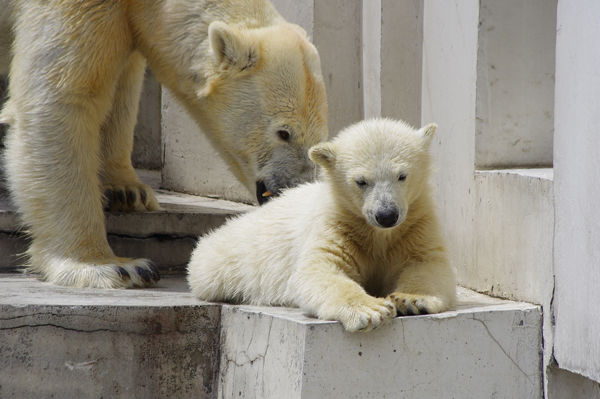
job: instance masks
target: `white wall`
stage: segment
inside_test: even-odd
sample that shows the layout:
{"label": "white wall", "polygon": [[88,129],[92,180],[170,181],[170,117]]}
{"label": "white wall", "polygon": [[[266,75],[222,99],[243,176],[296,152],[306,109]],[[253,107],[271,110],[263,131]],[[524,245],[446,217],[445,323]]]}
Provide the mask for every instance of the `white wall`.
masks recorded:
{"label": "white wall", "polygon": [[343,128],[362,119],[363,115],[363,91],[364,87],[363,80],[361,48],[362,26],[362,0],[313,0],[314,6],[314,24],[313,41],[319,52],[328,101],[328,120],[329,136],[333,137]]}
{"label": "white wall", "polygon": [[[482,130],[494,137],[493,126],[483,126],[478,116],[481,112],[481,87],[486,84],[487,75],[482,73],[482,63],[480,46],[484,45],[489,31],[497,41],[498,32],[481,30],[482,12],[485,3],[476,0],[455,2],[429,0],[424,4],[423,48],[422,123],[435,122],[439,125],[438,135],[432,146],[435,162],[438,167],[436,182],[441,219],[453,264],[456,268],[459,284],[497,296],[528,301],[542,305],[544,310],[544,365],[550,364],[552,357],[551,307],[553,288],[553,263],[552,254],[554,215],[551,169],[508,169],[477,171],[477,141]],[[508,98],[491,97],[486,104],[489,113],[506,117]],[[511,76],[512,81],[502,85],[526,91],[528,76]],[[515,133],[523,137],[532,133],[527,124],[515,129]],[[502,23],[499,15],[495,23]],[[509,64],[511,59],[502,61]]]}
{"label": "white wall", "polygon": [[423,51],[423,10],[424,2],[420,0],[381,0],[381,53],[380,57],[381,67],[380,77],[381,89],[381,116],[401,119],[416,127],[422,126],[421,119],[421,110]]}
{"label": "white wall", "polygon": [[482,168],[552,166],[553,109],[554,105],[554,59],[556,16],[556,0],[482,0],[480,4],[478,59],[476,155],[476,165]]}
{"label": "white wall", "polygon": [[557,21],[555,131],[554,142],[555,196],[556,218],[554,248],[555,282],[555,356],[560,366],[600,382],[600,319],[598,312],[600,297],[600,137],[599,129],[600,123],[600,2],[580,0],[558,1]]}

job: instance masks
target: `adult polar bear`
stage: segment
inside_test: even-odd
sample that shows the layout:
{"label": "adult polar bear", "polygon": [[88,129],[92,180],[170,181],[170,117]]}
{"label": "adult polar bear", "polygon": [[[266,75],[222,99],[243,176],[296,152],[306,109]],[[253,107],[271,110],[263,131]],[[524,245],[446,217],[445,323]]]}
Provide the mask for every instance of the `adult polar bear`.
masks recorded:
{"label": "adult polar bear", "polygon": [[[14,8],[11,14],[14,35],[10,73],[9,99],[1,115],[0,120],[10,125],[7,137],[6,169],[9,187],[33,239],[29,252],[31,270],[48,282],[68,286],[110,288],[145,286],[159,279],[157,268],[148,260],[117,258],[107,243],[102,201],[112,197],[111,209],[143,211],[160,209],[151,189],[140,182],[131,165],[132,140],[144,68],[146,61],[159,81],[173,92],[196,120],[241,182],[261,199],[264,190],[276,194],[281,188],[312,179],[314,167],[307,155],[309,147],[326,138],[326,98],[317,51],[301,28],[285,21],[267,0],[114,0],[92,1],[68,0],[0,0],[0,9]],[[103,189],[113,194],[103,197]]]}

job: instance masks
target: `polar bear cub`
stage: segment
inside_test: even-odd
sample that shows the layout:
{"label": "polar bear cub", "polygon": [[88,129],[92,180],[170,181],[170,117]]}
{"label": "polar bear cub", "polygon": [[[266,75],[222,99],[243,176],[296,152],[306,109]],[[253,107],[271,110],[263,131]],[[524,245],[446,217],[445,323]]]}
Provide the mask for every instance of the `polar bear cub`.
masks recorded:
{"label": "polar bear cub", "polygon": [[191,258],[188,268],[188,280],[193,294],[201,300],[299,307],[311,315],[323,319],[340,321],[348,331],[369,330],[379,327],[398,313],[404,315],[438,313],[454,306],[456,293],[454,272],[449,263],[430,188],[431,162],[428,149],[438,126],[430,124],[417,131],[403,122],[386,119],[362,121],[344,130],[334,140],[312,147],[309,154],[312,160],[323,168],[323,180],[287,190],[281,197],[254,211],[231,220],[218,230],[201,239]]}

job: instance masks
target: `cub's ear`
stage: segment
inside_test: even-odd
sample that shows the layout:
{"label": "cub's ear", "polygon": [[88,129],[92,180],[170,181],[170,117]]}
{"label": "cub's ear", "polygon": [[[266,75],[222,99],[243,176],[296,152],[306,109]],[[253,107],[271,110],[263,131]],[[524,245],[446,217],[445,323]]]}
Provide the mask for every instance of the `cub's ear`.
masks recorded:
{"label": "cub's ear", "polygon": [[328,142],[324,142],[316,145],[312,147],[309,151],[309,156],[312,161],[324,168],[328,169],[332,167],[336,156],[335,151],[332,144]]}
{"label": "cub's ear", "polygon": [[423,140],[423,142],[424,146],[429,147],[438,127],[435,123],[431,123],[421,128],[417,133]]}
{"label": "cub's ear", "polygon": [[220,21],[214,21],[209,25],[208,32],[209,41],[213,56],[220,70],[232,70],[241,71],[250,69],[257,65],[259,58],[259,51],[258,46],[236,29],[231,27],[225,23]]}

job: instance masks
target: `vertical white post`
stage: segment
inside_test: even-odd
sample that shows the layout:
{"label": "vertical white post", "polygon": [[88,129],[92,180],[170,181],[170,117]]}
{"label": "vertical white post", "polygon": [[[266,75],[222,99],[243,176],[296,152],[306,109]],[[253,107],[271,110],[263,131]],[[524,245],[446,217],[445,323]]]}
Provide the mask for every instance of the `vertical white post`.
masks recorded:
{"label": "vertical white post", "polygon": [[381,36],[381,0],[363,0],[362,9],[362,70],[364,86],[363,96],[364,118],[372,118],[381,116]]}
{"label": "vertical white post", "polygon": [[554,246],[555,285],[555,330],[554,353],[560,367],[583,375],[596,381],[600,381],[600,319],[597,315],[600,302],[600,214],[597,209],[600,203],[600,134],[598,128],[600,124],[600,3],[595,1],[570,0],[558,2],[557,17],[554,158],[555,237]]}

